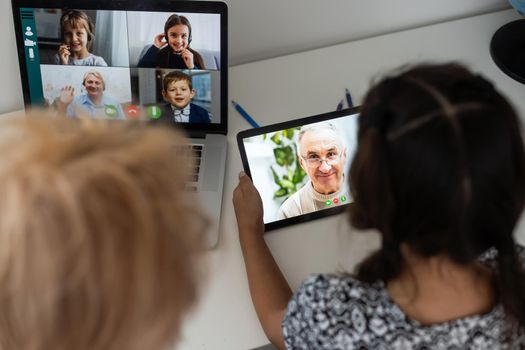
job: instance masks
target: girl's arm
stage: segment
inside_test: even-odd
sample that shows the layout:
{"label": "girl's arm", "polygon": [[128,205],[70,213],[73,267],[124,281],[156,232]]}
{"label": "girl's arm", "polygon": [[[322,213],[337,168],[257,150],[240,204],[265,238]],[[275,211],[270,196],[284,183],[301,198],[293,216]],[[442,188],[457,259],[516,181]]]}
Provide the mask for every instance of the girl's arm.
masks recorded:
{"label": "girl's arm", "polygon": [[148,68],[152,68],[156,66],[156,60],[159,49],[155,45],[151,45],[147,51],[145,53],[141,59],[140,57],[137,67]]}
{"label": "girl's arm", "polygon": [[240,242],[245,264],[251,297],[260,322],[266,335],[273,345],[281,349],[285,349],[283,333],[281,325],[288,303],[292,296],[292,291],[276,263],[264,240],[263,208],[261,199],[258,192],[247,175],[242,171],[239,176],[239,184],[234,192],[233,200],[239,231]]}

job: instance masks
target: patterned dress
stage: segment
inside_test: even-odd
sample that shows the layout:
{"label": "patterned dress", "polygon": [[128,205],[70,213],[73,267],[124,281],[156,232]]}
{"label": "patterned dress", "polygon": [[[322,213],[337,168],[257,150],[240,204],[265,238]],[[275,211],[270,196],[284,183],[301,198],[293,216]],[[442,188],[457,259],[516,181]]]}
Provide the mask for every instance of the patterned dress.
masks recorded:
{"label": "patterned dress", "polygon": [[[438,349],[525,349],[525,333],[523,329],[510,328],[505,320],[505,314],[502,305],[498,304],[486,314],[475,315],[438,324],[426,326],[407,317],[392,300],[383,282],[379,281],[372,284],[363,283],[350,276],[332,275],[313,275],[304,281],[290,302],[282,325],[287,349],[328,349],[332,350],[345,349],[415,349],[419,350]],[[492,248],[479,259],[494,269],[497,252]],[[525,249],[518,247],[520,257],[525,261]]]}

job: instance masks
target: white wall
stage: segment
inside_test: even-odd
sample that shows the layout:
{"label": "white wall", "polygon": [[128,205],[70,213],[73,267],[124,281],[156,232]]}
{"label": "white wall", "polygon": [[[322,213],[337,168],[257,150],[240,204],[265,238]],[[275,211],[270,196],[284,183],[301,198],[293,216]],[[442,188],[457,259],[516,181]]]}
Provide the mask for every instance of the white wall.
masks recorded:
{"label": "white wall", "polygon": [[21,89],[19,66],[14,31],[14,27],[12,15],[11,1],[7,0],[0,0],[0,47],[3,53],[0,56],[0,82],[3,86],[1,90],[0,99],[0,113],[23,109],[23,99]]}
{"label": "white wall", "polygon": [[[224,0],[229,6],[229,65],[235,65],[330,45],[442,21],[493,11],[510,7],[506,0],[359,0]],[[0,0],[0,46],[4,53],[1,57],[0,72],[3,82],[8,86],[0,98],[0,113],[21,109],[23,105],[13,26],[11,5],[9,0]]]}
{"label": "white wall", "polygon": [[506,0],[343,0],[222,0],[229,6],[229,23],[230,65],[234,65],[336,44],[363,38],[438,22],[480,14],[511,7]]}

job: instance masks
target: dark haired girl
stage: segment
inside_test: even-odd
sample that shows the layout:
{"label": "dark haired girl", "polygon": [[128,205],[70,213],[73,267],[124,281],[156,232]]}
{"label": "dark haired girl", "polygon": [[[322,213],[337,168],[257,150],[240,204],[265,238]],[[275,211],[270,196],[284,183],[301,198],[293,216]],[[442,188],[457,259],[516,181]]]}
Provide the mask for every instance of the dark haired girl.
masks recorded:
{"label": "dark haired girl", "polygon": [[300,349],[525,349],[525,250],[514,242],[513,231],[525,204],[525,153],[518,117],[505,98],[485,79],[456,64],[416,66],[383,80],[373,87],[366,96],[359,120],[358,146],[350,173],[350,186],[354,201],[349,213],[351,223],[358,229],[377,229],[382,237],[382,247],[359,264],[356,275],[315,275],[306,279],[294,296],[263,240],[262,204],[258,192],[243,172],[233,198],[252,299],[261,323],[269,339],[279,348]]}
{"label": "dark haired girl", "polygon": [[185,69],[205,69],[204,61],[198,52],[190,48],[192,28],[190,22],[185,16],[174,14],[167,19],[164,28],[164,32],[155,36],[154,43],[146,52],[143,57],[139,60],[138,67],[151,67]]}

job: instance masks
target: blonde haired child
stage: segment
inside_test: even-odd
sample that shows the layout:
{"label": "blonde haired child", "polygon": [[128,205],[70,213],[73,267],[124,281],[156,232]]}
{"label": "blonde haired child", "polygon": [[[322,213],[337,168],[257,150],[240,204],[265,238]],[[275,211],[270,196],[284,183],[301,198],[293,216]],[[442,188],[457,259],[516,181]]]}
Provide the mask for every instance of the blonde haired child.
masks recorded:
{"label": "blonde haired child", "polygon": [[184,199],[183,188],[186,176],[186,161],[175,155],[172,144],[184,142],[182,138],[171,130],[124,123],[112,123],[87,119],[41,118],[2,126],[0,173],[0,305],[0,349],[36,350],[53,349],[57,350],[164,349],[176,342],[184,316],[196,301],[198,281],[202,278],[199,258],[201,236],[207,219]]}

